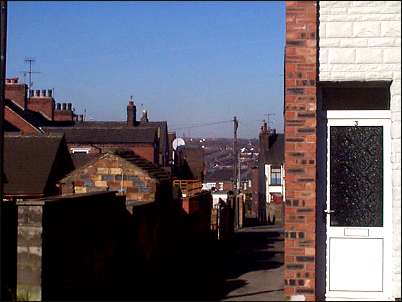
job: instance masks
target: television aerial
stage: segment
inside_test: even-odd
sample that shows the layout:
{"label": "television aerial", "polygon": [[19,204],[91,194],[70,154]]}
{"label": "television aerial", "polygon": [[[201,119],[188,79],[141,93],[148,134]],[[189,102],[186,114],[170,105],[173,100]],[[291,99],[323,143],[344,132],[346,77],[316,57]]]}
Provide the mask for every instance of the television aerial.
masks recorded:
{"label": "television aerial", "polygon": [[185,143],[184,139],[180,138],[175,138],[177,139],[174,139],[172,143],[173,149],[174,150],[176,151],[178,148],[185,145]]}

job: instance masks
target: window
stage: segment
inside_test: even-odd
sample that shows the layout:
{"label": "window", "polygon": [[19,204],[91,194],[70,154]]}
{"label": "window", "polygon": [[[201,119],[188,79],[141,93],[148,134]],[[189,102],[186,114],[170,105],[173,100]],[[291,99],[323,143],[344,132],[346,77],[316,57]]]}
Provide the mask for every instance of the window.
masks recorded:
{"label": "window", "polygon": [[271,180],[270,184],[273,185],[281,185],[281,169],[276,168],[272,168],[274,169],[271,169]]}
{"label": "window", "polygon": [[83,154],[88,154],[90,150],[89,148],[71,148],[70,151],[71,153],[76,154],[78,153]]}

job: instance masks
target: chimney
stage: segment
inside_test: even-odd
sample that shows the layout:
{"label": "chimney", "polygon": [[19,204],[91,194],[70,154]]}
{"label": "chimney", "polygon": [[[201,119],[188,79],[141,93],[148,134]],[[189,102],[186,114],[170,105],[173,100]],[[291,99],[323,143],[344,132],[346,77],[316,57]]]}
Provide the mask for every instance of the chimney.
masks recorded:
{"label": "chimney", "polygon": [[53,90],[52,89],[48,89],[48,97],[53,97]]}
{"label": "chimney", "polygon": [[61,105],[62,104],[58,103],[56,105],[56,110],[60,111],[61,109]]}
{"label": "chimney", "polygon": [[141,122],[145,123],[149,122],[147,111],[148,110],[143,110],[143,114],[141,118]]}
{"label": "chimney", "polygon": [[35,96],[39,97],[40,95],[40,90],[35,90]]}
{"label": "chimney", "polygon": [[44,89],[40,92],[42,92],[41,96],[45,97],[46,95],[46,89]]}
{"label": "chimney", "polygon": [[72,111],[72,103],[67,103],[67,109],[68,111]]}
{"label": "chimney", "polygon": [[135,126],[136,122],[136,107],[134,103],[131,98],[127,106],[127,125],[132,127]]}
{"label": "chimney", "polygon": [[34,90],[30,89],[29,92],[29,97],[33,97],[34,95]]}
{"label": "chimney", "polygon": [[66,103],[62,103],[62,109],[63,111],[66,110]]}

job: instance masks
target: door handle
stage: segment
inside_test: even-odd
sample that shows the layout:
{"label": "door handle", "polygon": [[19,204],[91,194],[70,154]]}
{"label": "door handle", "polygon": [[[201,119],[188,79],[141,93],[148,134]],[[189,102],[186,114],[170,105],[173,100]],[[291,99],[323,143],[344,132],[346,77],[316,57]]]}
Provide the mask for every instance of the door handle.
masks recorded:
{"label": "door handle", "polygon": [[334,210],[326,210],[328,209],[324,210],[324,212],[328,215],[335,212]]}

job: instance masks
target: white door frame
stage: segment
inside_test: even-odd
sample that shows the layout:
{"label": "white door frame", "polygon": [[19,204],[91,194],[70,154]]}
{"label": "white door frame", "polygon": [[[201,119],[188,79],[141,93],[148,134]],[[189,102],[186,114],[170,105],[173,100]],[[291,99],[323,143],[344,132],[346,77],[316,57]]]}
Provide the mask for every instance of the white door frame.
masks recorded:
{"label": "white door frame", "polygon": [[383,292],[351,292],[329,291],[329,255],[330,251],[329,238],[334,227],[330,231],[330,219],[328,214],[326,225],[327,230],[326,241],[326,300],[390,300],[392,297],[392,205],[392,179],[391,156],[391,136],[390,132],[391,120],[391,114],[389,110],[372,110],[368,111],[360,110],[338,110],[334,111],[327,111],[327,120],[328,118],[327,130],[327,212],[330,211],[330,137],[330,126],[348,126],[356,125],[356,120],[359,126],[383,126],[383,197],[383,228],[372,228],[375,229],[382,229],[384,238],[383,261]]}

